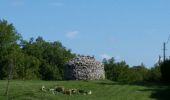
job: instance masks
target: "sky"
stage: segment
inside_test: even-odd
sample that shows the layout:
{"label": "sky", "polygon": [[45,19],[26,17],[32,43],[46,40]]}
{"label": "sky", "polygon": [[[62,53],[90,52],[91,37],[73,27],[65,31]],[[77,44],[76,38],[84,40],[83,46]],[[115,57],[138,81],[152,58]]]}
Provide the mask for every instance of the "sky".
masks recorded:
{"label": "sky", "polygon": [[[42,36],[46,40],[50,42],[56,41],[60,41],[66,48],[71,49],[73,53],[95,56],[97,60],[102,61],[103,57],[108,59],[114,57],[118,61],[125,60],[130,66],[139,65],[143,63],[148,67],[152,67],[158,60],[158,56],[163,54],[162,47],[163,49],[163,42],[166,42],[170,33],[170,0],[0,0],[0,19],[4,19],[13,24],[16,28],[19,33],[21,33],[24,39],[27,40],[32,37],[37,38],[35,37]],[[166,45],[167,49],[166,53],[167,57],[170,56],[170,43]]]}

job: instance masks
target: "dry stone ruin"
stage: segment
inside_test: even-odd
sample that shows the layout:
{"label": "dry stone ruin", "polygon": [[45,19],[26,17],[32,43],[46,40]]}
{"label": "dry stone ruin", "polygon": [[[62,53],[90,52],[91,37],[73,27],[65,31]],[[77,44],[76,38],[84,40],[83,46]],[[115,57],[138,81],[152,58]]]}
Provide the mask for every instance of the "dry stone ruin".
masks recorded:
{"label": "dry stone ruin", "polygon": [[64,76],[66,80],[94,80],[105,79],[104,65],[101,63],[95,60],[95,58],[90,56],[78,55],[67,63],[66,63],[65,67],[65,71]]}

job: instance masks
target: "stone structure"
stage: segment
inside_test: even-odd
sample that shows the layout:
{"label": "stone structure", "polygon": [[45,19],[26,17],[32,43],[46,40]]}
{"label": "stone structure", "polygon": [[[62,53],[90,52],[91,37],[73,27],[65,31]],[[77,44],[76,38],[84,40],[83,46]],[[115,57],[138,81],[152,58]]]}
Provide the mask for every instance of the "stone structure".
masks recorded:
{"label": "stone structure", "polygon": [[64,76],[66,80],[94,80],[105,79],[104,65],[101,63],[97,61],[96,61],[94,57],[88,56],[79,55],[77,56],[68,62],[65,66],[65,71]]}

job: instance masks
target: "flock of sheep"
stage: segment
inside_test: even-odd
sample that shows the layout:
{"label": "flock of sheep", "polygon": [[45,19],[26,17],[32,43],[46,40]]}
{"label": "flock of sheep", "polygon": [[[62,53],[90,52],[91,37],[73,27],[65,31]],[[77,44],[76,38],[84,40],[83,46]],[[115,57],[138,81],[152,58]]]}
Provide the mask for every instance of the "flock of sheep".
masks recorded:
{"label": "flock of sheep", "polygon": [[91,90],[87,91],[80,89],[67,89],[63,86],[57,86],[54,88],[48,89],[44,86],[42,86],[41,89],[41,91],[46,92],[48,91],[53,93],[54,94],[58,93],[62,93],[66,95],[70,95],[68,96],[75,94],[89,95],[93,94],[92,93],[92,91]]}

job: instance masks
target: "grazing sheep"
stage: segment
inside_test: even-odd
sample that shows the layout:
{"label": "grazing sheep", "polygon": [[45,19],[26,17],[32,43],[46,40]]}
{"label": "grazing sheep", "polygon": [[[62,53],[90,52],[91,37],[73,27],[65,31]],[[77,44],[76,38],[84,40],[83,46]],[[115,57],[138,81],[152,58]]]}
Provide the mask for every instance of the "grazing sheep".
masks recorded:
{"label": "grazing sheep", "polygon": [[90,91],[87,92],[88,95],[91,95],[92,93],[91,89]]}
{"label": "grazing sheep", "polygon": [[64,89],[64,94],[69,95],[73,94],[72,93],[72,90],[70,89],[66,89],[65,91]]}
{"label": "grazing sheep", "polygon": [[55,89],[56,92],[62,92],[63,93],[65,89],[64,86],[58,86],[60,87],[56,86]]}
{"label": "grazing sheep", "polygon": [[55,94],[54,90],[55,92],[55,89],[49,89],[49,91],[53,93],[54,94]]}
{"label": "grazing sheep", "polygon": [[78,90],[78,92],[84,95],[91,95],[92,93],[91,89],[90,91],[80,90]]}
{"label": "grazing sheep", "polygon": [[72,94],[76,94],[77,93],[77,89],[71,89],[72,93]]}
{"label": "grazing sheep", "polygon": [[85,90],[83,90],[79,89],[78,92],[81,93],[85,93]]}
{"label": "grazing sheep", "polygon": [[[90,90],[88,91],[81,89],[76,90],[78,89],[65,89],[64,86],[57,86],[54,88],[50,88],[48,89],[50,93],[51,92],[53,94],[57,93],[58,92],[62,93],[66,95],[70,95],[69,96],[73,94],[78,94],[87,95],[91,95],[92,93],[92,91]],[[45,86],[42,86],[41,89],[41,91],[46,92],[47,90]]]}
{"label": "grazing sheep", "polygon": [[45,92],[46,92],[45,86],[42,86],[41,90]]}

